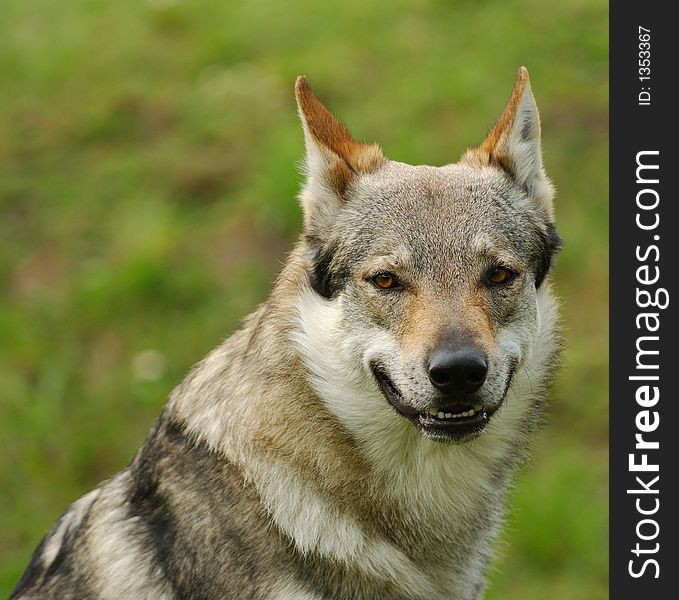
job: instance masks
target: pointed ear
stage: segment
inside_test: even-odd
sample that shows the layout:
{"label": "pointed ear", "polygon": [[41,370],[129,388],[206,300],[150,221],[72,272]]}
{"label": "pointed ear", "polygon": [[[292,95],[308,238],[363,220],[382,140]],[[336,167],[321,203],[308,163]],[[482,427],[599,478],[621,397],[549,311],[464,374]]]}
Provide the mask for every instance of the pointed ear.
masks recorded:
{"label": "pointed ear", "polygon": [[506,171],[515,181],[544,206],[549,217],[553,216],[552,198],[553,188],[543,169],[540,133],[540,120],[538,110],[531,89],[528,71],[525,67],[520,67],[511,97],[497,122],[485,139],[477,148],[470,149],[463,155],[461,162],[476,166],[493,165]]}
{"label": "pointed ear", "polygon": [[302,194],[302,200],[306,225],[319,213],[329,216],[341,207],[343,194],[353,179],[361,174],[373,172],[386,161],[379,146],[375,144],[369,145],[357,142],[339,120],[328,111],[315,95],[304,76],[299,76],[296,81],[295,90],[299,113],[303,125],[306,145],[306,168],[308,179]]}

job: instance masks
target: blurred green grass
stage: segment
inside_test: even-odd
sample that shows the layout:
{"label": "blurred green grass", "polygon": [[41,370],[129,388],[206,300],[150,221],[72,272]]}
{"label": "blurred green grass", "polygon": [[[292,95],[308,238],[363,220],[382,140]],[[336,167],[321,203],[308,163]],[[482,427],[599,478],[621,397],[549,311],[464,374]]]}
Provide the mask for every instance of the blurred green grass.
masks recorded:
{"label": "blurred green grass", "polygon": [[391,159],[443,165],[480,140],[507,100],[518,65],[527,64],[542,114],[546,166],[557,187],[557,220],[566,243],[554,278],[563,302],[568,345],[548,421],[536,442],[531,463],[518,479],[506,528],[491,575],[487,598],[509,600],[607,598],[607,4],[602,0],[518,1],[368,0],[344,2],[340,8],[308,0],[290,0],[286,3],[156,0],[73,0],[67,2],[5,0],[0,28],[0,464],[0,595],[8,595],[44,531],[71,501],[128,463],[169,393],[188,368],[235,328],[239,319],[264,299],[301,222],[296,196],[303,143],[291,92],[295,76],[305,72],[321,97],[361,139],[380,141]]}

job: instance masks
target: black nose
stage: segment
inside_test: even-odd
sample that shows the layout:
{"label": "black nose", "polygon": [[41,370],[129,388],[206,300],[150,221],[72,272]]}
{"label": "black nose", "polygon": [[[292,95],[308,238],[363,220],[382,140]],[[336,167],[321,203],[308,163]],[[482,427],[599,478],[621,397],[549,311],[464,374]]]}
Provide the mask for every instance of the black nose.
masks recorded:
{"label": "black nose", "polygon": [[435,350],[430,359],[428,367],[428,373],[431,383],[445,395],[460,393],[473,393],[482,386],[486,378],[488,367],[485,355],[477,347],[467,347],[451,349],[450,347],[444,347]]}

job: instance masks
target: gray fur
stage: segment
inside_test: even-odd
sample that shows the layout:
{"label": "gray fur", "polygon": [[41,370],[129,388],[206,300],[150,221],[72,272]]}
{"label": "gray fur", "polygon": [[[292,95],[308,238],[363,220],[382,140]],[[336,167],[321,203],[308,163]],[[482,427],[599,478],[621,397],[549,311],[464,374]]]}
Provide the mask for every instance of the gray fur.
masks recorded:
{"label": "gray fur", "polygon": [[[540,157],[511,154],[539,150],[539,124],[528,89],[516,95],[523,103],[517,117],[521,147],[512,148],[513,132],[502,132],[508,164],[529,164],[520,182],[514,173],[469,154],[461,163],[440,167],[412,166],[380,159],[373,146],[363,169],[342,167],[345,158],[328,146],[335,138],[313,131],[316,121],[303,113],[316,105],[300,103],[306,133],[309,171],[302,197],[306,229],[282,272],[268,301],[246,319],[241,329],[203,360],[176,390],[130,467],[72,505],[44,538],[11,598],[107,599],[116,598],[299,600],[449,599],[474,600],[481,595],[512,472],[525,454],[530,434],[538,424],[559,348],[556,308],[547,277],[558,242],[552,223],[551,190],[542,170]],[[433,348],[458,338],[471,339],[488,353],[489,367],[486,383],[467,402],[482,404],[491,415],[482,431],[459,440],[439,439],[417,428],[390,406],[370,368],[377,361],[388,374],[409,410],[425,412],[443,401],[427,378],[425,364]],[[499,263],[517,271],[511,286],[491,288],[483,282],[488,270]],[[396,274],[404,286],[396,291],[376,289],[370,277],[385,271]]]}

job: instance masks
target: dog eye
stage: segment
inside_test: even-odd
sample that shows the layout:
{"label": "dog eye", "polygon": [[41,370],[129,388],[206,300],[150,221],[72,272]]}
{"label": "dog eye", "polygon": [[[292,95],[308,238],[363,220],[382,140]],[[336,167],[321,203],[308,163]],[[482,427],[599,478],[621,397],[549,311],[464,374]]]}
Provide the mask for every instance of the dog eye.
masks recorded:
{"label": "dog eye", "polygon": [[506,285],[510,283],[516,277],[516,273],[509,269],[504,267],[494,267],[486,273],[486,281],[490,284],[495,286]]}
{"label": "dog eye", "polygon": [[371,278],[371,282],[380,289],[392,289],[396,288],[400,286],[400,284],[395,276],[389,273],[379,273]]}

